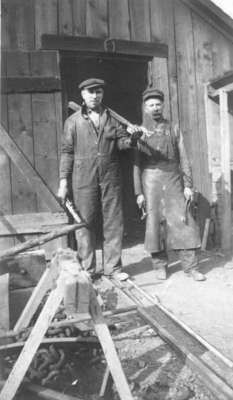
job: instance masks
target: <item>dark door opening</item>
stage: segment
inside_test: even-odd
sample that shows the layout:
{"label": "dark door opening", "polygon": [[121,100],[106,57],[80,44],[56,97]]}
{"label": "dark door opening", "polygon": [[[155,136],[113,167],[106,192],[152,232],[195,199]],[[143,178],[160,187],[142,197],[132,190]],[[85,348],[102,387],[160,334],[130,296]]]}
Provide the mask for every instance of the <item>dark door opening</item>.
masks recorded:
{"label": "dark door opening", "polygon": [[[74,101],[81,105],[81,100],[78,89],[78,84],[83,80],[92,77],[96,77],[104,79],[107,84],[105,91],[104,102],[105,104],[129,120],[130,122],[140,124],[141,122],[141,96],[147,85],[148,67],[148,62],[152,58],[138,56],[128,57],[117,55],[107,55],[81,54],[65,52],[61,54],[61,74],[63,89],[63,103],[64,117],[66,118],[68,114],[67,105],[69,101]],[[133,150],[121,152],[120,156],[122,169],[123,193],[124,227],[125,231],[124,240],[124,245],[130,245],[143,241],[144,231],[144,225],[140,220],[134,196],[132,170]]]}

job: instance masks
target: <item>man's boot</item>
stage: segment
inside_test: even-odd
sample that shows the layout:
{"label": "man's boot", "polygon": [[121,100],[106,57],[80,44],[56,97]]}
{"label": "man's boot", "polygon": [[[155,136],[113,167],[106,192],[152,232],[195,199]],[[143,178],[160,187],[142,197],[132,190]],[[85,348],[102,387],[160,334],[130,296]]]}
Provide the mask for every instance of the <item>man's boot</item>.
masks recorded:
{"label": "man's boot", "polygon": [[168,263],[166,254],[164,252],[161,252],[157,253],[152,253],[152,265],[154,272],[155,270],[155,275],[156,279],[161,280],[166,280],[167,276],[167,267]]}
{"label": "man's boot", "polygon": [[179,253],[180,258],[184,272],[187,276],[191,277],[196,281],[205,281],[206,279],[205,275],[198,271],[198,259],[197,254],[195,249],[183,249],[185,250],[180,250]]}
{"label": "man's boot", "polygon": [[187,276],[191,277],[196,281],[205,281],[206,279],[205,275],[196,269],[192,269],[194,270],[189,270],[191,271],[187,272]]}

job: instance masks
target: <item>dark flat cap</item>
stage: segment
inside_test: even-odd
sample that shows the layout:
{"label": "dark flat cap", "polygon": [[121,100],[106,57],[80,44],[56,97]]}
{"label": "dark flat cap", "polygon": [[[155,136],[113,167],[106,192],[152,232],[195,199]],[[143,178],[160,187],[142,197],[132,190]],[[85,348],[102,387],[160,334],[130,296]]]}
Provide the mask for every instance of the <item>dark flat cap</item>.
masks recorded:
{"label": "dark flat cap", "polygon": [[85,80],[80,83],[78,87],[79,87],[80,91],[81,90],[89,88],[100,87],[104,87],[105,85],[105,81],[101,79],[95,78],[91,78],[86,80]]}
{"label": "dark flat cap", "polygon": [[142,95],[143,101],[147,100],[149,98],[158,98],[163,101],[164,101],[164,93],[161,91],[157,89],[151,87],[149,88],[148,88],[144,91]]}

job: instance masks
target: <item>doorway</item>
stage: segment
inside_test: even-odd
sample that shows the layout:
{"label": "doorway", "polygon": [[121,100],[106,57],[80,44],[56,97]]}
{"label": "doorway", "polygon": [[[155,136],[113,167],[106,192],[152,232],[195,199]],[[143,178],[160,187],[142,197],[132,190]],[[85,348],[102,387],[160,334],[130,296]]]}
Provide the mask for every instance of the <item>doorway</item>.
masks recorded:
{"label": "doorway", "polygon": [[[105,91],[104,103],[108,106],[133,123],[141,124],[141,95],[147,86],[148,68],[148,62],[153,58],[138,56],[127,56],[103,54],[87,54],[75,52],[62,52],[60,65],[61,71],[63,102],[63,112],[64,120],[68,115],[68,111],[67,106],[69,101],[73,101],[81,105],[81,98],[78,89],[78,84],[85,79],[92,77],[96,77],[104,79],[107,83]],[[123,190],[124,234],[124,245],[129,246],[143,241],[144,233],[144,223],[140,220],[137,209],[133,187],[133,176],[132,172],[133,154],[133,150],[127,150],[120,153],[120,158],[122,174]],[[98,221],[98,231],[101,231],[100,226],[100,221]]]}

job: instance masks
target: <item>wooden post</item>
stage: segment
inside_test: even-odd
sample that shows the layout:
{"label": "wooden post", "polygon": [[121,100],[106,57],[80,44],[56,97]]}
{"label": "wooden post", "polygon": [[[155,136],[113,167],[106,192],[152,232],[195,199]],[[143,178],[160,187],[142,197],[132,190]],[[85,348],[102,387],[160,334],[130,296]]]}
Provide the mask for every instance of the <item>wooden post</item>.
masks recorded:
{"label": "wooden post", "polygon": [[103,350],[110,371],[118,392],[121,400],[134,400],[132,395],[126,378],[123,370],[107,325],[103,317],[102,312],[95,293],[93,288],[90,301],[90,312],[94,325],[95,330]]}
{"label": "wooden post", "polygon": [[231,146],[230,137],[229,118],[228,109],[228,93],[223,89],[219,89],[220,115],[220,126],[221,148],[221,209],[221,246],[224,250],[229,251],[231,250],[232,239],[231,238],[231,186],[230,163],[230,150]]}

